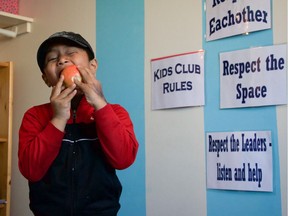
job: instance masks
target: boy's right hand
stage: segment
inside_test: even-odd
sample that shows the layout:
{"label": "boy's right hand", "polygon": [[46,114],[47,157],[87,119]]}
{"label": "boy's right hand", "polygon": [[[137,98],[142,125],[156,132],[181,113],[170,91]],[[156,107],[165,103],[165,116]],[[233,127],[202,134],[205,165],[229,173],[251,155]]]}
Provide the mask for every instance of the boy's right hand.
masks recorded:
{"label": "boy's right hand", "polygon": [[53,117],[51,121],[52,124],[57,128],[62,131],[64,131],[67,122],[70,117],[71,101],[76,94],[76,88],[75,90],[76,85],[74,84],[68,88],[63,87],[63,82],[64,78],[62,74],[59,80],[55,86],[53,86],[50,98],[51,106],[52,104],[53,113]]}

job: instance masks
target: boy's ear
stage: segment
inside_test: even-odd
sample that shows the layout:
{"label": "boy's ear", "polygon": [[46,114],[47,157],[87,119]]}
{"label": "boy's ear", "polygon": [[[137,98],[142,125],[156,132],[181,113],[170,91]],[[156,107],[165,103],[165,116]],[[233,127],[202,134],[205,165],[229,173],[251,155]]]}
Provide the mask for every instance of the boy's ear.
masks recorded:
{"label": "boy's ear", "polygon": [[43,72],[42,74],[42,78],[44,82],[45,82],[48,87],[51,87],[52,86],[48,80],[45,74]]}
{"label": "boy's ear", "polygon": [[95,71],[96,71],[98,67],[98,63],[96,59],[95,58],[90,61],[90,66],[92,66],[94,70]]}

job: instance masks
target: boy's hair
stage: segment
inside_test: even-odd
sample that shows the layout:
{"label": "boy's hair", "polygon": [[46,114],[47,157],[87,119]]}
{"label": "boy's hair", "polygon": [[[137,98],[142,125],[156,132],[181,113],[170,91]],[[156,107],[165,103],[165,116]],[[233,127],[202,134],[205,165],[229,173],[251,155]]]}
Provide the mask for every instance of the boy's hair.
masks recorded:
{"label": "boy's hair", "polygon": [[61,31],[63,32],[57,32],[53,34],[40,45],[37,52],[37,62],[40,69],[43,74],[43,70],[45,67],[45,61],[46,55],[49,50],[49,49],[53,44],[58,43],[64,43],[71,44],[84,49],[87,53],[90,61],[91,60],[95,58],[95,56],[93,50],[91,46],[81,35],[77,33],[71,32]]}

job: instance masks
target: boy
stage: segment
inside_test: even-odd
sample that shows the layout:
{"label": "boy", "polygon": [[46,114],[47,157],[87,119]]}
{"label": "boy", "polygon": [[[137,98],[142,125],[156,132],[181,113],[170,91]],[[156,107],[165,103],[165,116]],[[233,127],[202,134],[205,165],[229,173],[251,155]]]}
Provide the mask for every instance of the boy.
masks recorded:
{"label": "boy", "polygon": [[[52,88],[50,99],[49,103],[32,107],[24,115],[19,132],[19,168],[24,177],[28,179],[29,185],[30,208],[35,216],[63,216],[67,215],[84,216],[116,216],[120,207],[119,200],[121,193],[122,187],[116,175],[115,169],[124,169],[128,167],[134,162],[138,149],[138,143],[135,136],[132,122],[126,110],[119,105],[110,104],[105,100],[100,83],[96,78],[97,63],[93,50],[90,45],[81,35],[71,32],[57,32],[44,41],[40,46],[37,53],[37,63],[42,73],[42,77],[47,86]],[[60,73],[69,65],[76,65],[82,78],[81,82],[75,79],[75,83],[70,87],[65,88],[63,84],[64,77]]]}

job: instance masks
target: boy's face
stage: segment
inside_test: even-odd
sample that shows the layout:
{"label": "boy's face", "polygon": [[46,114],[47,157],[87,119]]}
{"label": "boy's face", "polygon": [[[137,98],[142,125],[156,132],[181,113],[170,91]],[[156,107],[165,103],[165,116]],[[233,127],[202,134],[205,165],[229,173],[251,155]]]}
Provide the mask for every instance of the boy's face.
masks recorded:
{"label": "boy's face", "polygon": [[[94,59],[90,61],[87,52],[83,49],[75,46],[60,44],[56,44],[52,46],[51,46],[49,50],[46,55],[45,61],[45,65],[43,71],[42,77],[45,82],[48,86],[55,86],[59,79],[62,71],[64,68],[70,65],[75,65],[89,68],[91,65],[91,61],[97,61]],[[96,73],[95,69],[93,72]]]}

